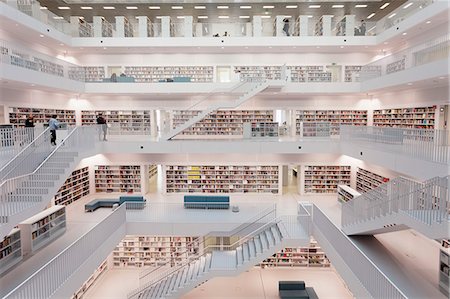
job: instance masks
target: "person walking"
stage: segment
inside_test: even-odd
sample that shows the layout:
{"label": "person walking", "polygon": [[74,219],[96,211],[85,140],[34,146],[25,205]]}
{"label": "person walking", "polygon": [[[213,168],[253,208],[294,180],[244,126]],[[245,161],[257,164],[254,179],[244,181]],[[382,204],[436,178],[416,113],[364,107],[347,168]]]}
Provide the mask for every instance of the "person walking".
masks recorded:
{"label": "person walking", "polygon": [[97,119],[97,123],[100,127],[99,128],[99,140],[101,140],[101,137],[103,131],[103,141],[107,141],[106,137],[107,133],[107,124],[106,120],[103,116],[102,113],[99,113]]}
{"label": "person walking", "polygon": [[27,128],[26,131],[28,137],[28,141],[25,143],[31,143],[34,139],[34,129],[35,125],[34,122],[34,118],[32,114],[30,113],[27,117],[25,121],[25,128]]}
{"label": "person walking", "polygon": [[56,119],[57,117],[57,115],[51,115],[53,116],[49,119],[48,124],[51,135],[51,145],[56,145],[56,131],[58,128],[60,124],[58,120]]}

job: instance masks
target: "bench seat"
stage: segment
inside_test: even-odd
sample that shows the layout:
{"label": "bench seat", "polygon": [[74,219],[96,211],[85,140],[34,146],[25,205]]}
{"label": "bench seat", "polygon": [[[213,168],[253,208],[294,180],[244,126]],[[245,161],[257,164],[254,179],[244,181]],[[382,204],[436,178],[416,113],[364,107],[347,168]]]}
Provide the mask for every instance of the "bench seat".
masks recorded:
{"label": "bench seat", "polygon": [[229,196],[215,196],[195,195],[184,195],[184,208],[205,209],[229,209],[230,204],[229,201]]}
{"label": "bench seat", "polygon": [[85,210],[86,212],[90,212],[94,211],[98,208],[103,207],[107,207],[112,208],[114,204],[119,204],[119,200],[115,199],[95,199],[90,202],[86,204],[85,205]]}

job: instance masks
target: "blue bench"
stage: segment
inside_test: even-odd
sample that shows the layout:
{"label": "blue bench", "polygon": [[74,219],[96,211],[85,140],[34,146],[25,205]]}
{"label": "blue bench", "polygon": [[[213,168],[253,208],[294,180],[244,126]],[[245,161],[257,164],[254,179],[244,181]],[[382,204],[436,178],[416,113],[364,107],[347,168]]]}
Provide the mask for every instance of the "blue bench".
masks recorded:
{"label": "blue bench", "polygon": [[129,209],[143,209],[145,206],[146,201],[144,197],[142,196],[120,196],[119,199],[119,203],[120,205],[124,203],[124,202],[133,203],[129,205],[127,205],[128,210]]}
{"label": "blue bench", "polygon": [[215,196],[195,195],[184,195],[184,208],[205,209],[229,209],[230,204],[229,201],[229,196]]}
{"label": "blue bench", "polygon": [[114,204],[120,205],[124,203],[125,202],[132,202],[133,204],[128,205],[127,209],[143,209],[145,206],[145,202],[146,204],[145,198],[142,196],[120,196],[119,199],[95,199],[85,205],[85,211],[88,212],[92,212],[94,211],[98,208],[106,207],[107,208],[112,208]]}
{"label": "blue bench", "polygon": [[191,82],[191,77],[184,77],[181,76],[177,77],[173,77],[173,82]]}
{"label": "blue bench", "polygon": [[305,287],[305,281],[279,281],[279,297],[282,299],[316,299],[318,298],[313,288],[309,287]]}

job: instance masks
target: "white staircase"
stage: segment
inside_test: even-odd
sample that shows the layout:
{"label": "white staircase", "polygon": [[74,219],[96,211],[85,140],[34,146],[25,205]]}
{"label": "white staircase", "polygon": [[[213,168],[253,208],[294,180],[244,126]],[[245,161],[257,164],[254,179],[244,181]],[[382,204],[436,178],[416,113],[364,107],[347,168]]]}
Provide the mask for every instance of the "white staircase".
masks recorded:
{"label": "white staircase", "polygon": [[450,230],[450,176],[445,177],[437,177],[421,183],[404,178],[397,178],[342,205],[342,230],[349,235],[368,235],[388,232],[410,228],[414,229],[432,239],[447,238]]}
{"label": "white staircase", "polygon": [[96,142],[98,142],[97,130],[96,126],[91,126],[87,127],[78,127],[71,130],[65,139],[55,147],[47,157],[30,173],[5,180],[0,185],[0,236],[6,236],[12,228],[22,221],[43,210],[50,202],[54,195],[82,158],[78,153],[82,153],[84,156],[91,155],[96,152]]}
{"label": "white staircase", "polygon": [[[216,103],[210,106],[186,122],[171,130],[163,139],[167,140],[171,139],[180,133],[184,130],[190,127],[205,118],[209,114],[219,109],[232,109],[237,107],[241,105],[248,100],[264,90],[272,86],[275,88],[279,88],[284,85],[285,81],[279,80],[273,80],[271,81],[247,82],[238,84],[237,87],[245,90],[243,94],[235,101],[230,101],[226,102]],[[238,88],[234,87],[228,93]],[[190,110],[196,110],[191,107]]]}
{"label": "white staircase", "polygon": [[253,234],[240,240],[235,244],[228,246],[228,250],[219,250],[214,247],[209,246],[204,249],[204,254],[194,260],[179,267],[170,268],[167,272],[162,273],[158,278],[154,279],[148,284],[144,285],[130,294],[128,298],[132,299],[169,298],[178,298],[204,282],[216,276],[233,276],[240,272],[247,270],[283,248],[283,240],[286,236],[281,227],[279,222],[272,222],[259,229]]}

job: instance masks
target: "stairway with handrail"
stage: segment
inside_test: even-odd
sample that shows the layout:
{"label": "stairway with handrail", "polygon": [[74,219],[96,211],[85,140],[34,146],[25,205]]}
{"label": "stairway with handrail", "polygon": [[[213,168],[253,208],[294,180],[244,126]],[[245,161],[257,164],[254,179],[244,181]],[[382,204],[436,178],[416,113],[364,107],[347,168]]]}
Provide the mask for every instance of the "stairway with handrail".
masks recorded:
{"label": "stairway with handrail", "polygon": [[433,239],[444,238],[448,237],[450,225],[450,176],[445,177],[436,177],[424,182],[417,182],[406,178],[400,177],[383,184],[376,188],[357,197],[342,205],[342,230],[349,235],[369,235],[412,228]]}
{"label": "stairway with handrail", "polygon": [[[54,195],[67,178],[73,169],[79,162],[82,158],[96,153],[96,145],[98,141],[98,128],[95,126],[87,126],[83,127],[73,127],[69,128],[67,137],[62,140],[56,147],[49,146],[50,142],[45,143],[40,141],[48,141],[45,133],[37,138],[38,142],[32,143],[17,156],[19,158],[12,160],[15,167],[8,171],[6,174],[7,179],[0,183],[0,232],[1,236],[7,235],[12,228],[22,221],[43,210],[51,201]],[[39,159],[39,164],[36,166],[29,162],[30,158]],[[15,177],[11,177],[13,173]]]}

